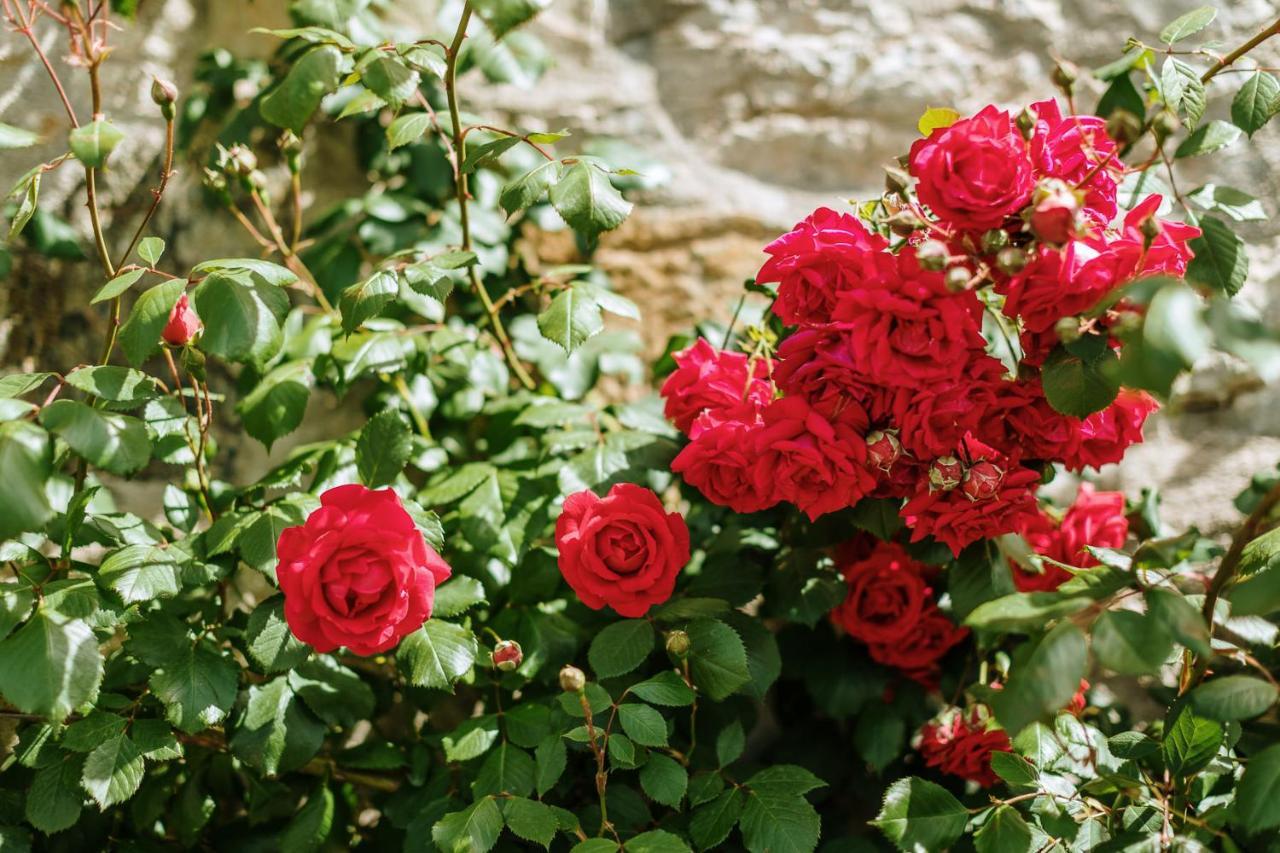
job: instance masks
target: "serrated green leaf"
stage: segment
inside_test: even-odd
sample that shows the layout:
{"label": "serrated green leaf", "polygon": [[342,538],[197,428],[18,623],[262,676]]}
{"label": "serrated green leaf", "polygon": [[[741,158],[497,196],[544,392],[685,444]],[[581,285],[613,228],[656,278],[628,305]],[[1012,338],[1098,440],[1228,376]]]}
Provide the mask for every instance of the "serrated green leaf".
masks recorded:
{"label": "serrated green leaf", "polygon": [[1061,345],[1054,349],[1046,359],[1042,368],[1042,382],[1046,399],[1054,409],[1060,413],[1082,418],[1105,408],[1115,400],[1120,386],[1111,368],[1117,360],[1114,352],[1107,346],[1088,358],[1082,358]]}
{"label": "serrated green leaf", "polygon": [[1232,229],[1219,219],[1205,215],[1198,223],[1202,231],[1201,235],[1191,240],[1189,245],[1195,255],[1186,268],[1186,280],[1204,285],[1212,290],[1232,296],[1239,292],[1248,275],[1249,264],[1244,242]]}
{"label": "serrated green leaf", "polygon": [[1280,744],[1269,747],[1250,757],[1235,794],[1235,812],[1240,823],[1249,833],[1257,833],[1280,826],[1280,811],[1274,806],[1280,797]]}
{"label": "serrated green leaf", "polygon": [[90,123],[71,129],[68,138],[68,145],[73,155],[88,168],[99,168],[104,166],[109,156],[115,148],[124,138],[124,134],[112,124],[104,119],[98,118]]}
{"label": "serrated green leaf", "polygon": [[0,695],[21,712],[38,714],[59,721],[96,696],[103,674],[103,662],[94,633],[85,621],[57,616],[40,606],[24,626],[0,643]]}
{"label": "serrated green leaf", "polygon": [[1183,158],[1200,156],[1217,151],[1230,145],[1237,140],[1241,132],[1235,125],[1219,120],[1211,120],[1198,128],[1181,142],[1174,153],[1174,158]]}
{"label": "serrated green leaf", "polygon": [[277,126],[290,129],[296,134],[301,134],[307,122],[319,106],[324,96],[335,90],[340,82],[340,69],[343,63],[342,53],[333,45],[321,44],[310,49],[295,63],[282,81],[259,102],[259,112],[265,120]]}
{"label": "serrated green leaf", "polygon": [[269,682],[249,687],[247,701],[237,721],[229,743],[233,754],[270,777],[301,767],[315,755],[324,740],[325,726],[305,709],[284,675]]}
{"label": "serrated green leaf", "polygon": [[1187,703],[1180,703],[1172,709],[1166,722],[1162,750],[1165,764],[1174,775],[1189,776],[1203,768],[1213,759],[1224,739],[1224,730],[1221,724],[1196,714]]}
{"label": "serrated green leaf", "polygon": [[0,423],[0,470],[4,471],[5,485],[0,491],[0,542],[9,539],[21,533],[40,529],[54,514],[44,485],[51,472],[50,439],[44,430],[33,424],[23,421]]}
{"label": "serrated green leaf", "polygon": [[[151,675],[148,683],[166,707],[166,719],[182,731],[194,734],[222,721],[235,700],[240,671],[233,661],[203,643],[193,646],[184,637],[174,645],[154,650],[160,657],[162,668]],[[131,627],[131,635],[137,628]]]}
{"label": "serrated green leaf", "polygon": [[569,287],[561,291],[551,302],[547,309],[537,316],[537,325],[545,338],[561,347],[567,353],[571,353],[590,337],[603,329],[603,320],[599,305],[584,288]]}
{"label": "serrated green leaf", "polygon": [[107,282],[90,300],[90,304],[96,304],[119,296],[126,291],[144,275],[146,271],[142,269],[133,269],[119,274]]}
{"label": "serrated green leaf", "polygon": [[128,736],[122,732],[103,742],[86,756],[82,780],[85,789],[99,806],[104,809],[130,799],[137,790],[142,781],[144,770],[144,761],[142,753]]}
{"label": "serrated green leaf", "polygon": [[1085,635],[1073,623],[1064,621],[1043,637],[1024,662],[1013,668],[1003,689],[993,694],[990,701],[997,718],[1013,738],[1028,725],[1041,718],[1052,715],[1067,705],[1078,688],[1087,666],[1087,653]]}
{"label": "serrated green leaf", "polygon": [[552,205],[570,227],[590,237],[618,227],[631,211],[632,205],[624,199],[611,182],[608,173],[598,164],[588,160],[580,159],[567,166],[549,190],[549,199]]}
{"label": "serrated green leaf", "polygon": [[1246,675],[1228,675],[1212,679],[1200,685],[1190,692],[1189,699],[1191,706],[1198,715],[1218,721],[1246,720],[1259,716],[1272,707],[1280,696],[1280,692],[1274,684]]}
{"label": "serrated green leaf", "polygon": [[103,561],[99,570],[99,579],[119,595],[126,604],[147,601],[160,597],[170,597],[176,595],[181,588],[181,574],[183,561],[176,549],[145,545],[129,545],[108,555]]}
{"label": "serrated green leaf", "polygon": [[927,850],[941,850],[951,846],[959,839],[968,822],[968,811],[954,796],[936,784],[913,776],[895,781],[886,793],[881,811],[872,823],[882,830],[888,839],[904,851]]}
{"label": "serrated green leaf", "polygon": [[282,596],[275,596],[260,604],[251,612],[245,634],[246,649],[250,658],[262,667],[264,672],[271,673],[288,671],[308,658],[312,649],[294,637],[284,617]]}
{"label": "serrated green leaf", "polygon": [[654,649],[655,635],[651,624],[645,619],[634,619],[614,623],[606,627],[593,638],[588,655],[589,662],[597,677],[603,679],[624,675],[639,666]]}
{"label": "serrated green leaf", "polygon": [[506,825],[518,838],[535,843],[548,849],[557,831],[558,823],[555,814],[549,805],[522,797],[513,797],[504,801],[503,808]]}
{"label": "serrated green leaf", "polygon": [[447,815],[432,827],[432,839],[436,846],[446,853],[487,853],[496,843],[504,824],[504,818],[493,797],[483,797],[464,810]]}
{"label": "serrated green leaf", "polygon": [[175,305],[185,289],[185,281],[177,279],[163,281],[143,292],[133,306],[119,333],[119,343],[130,363],[137,367],[160,348],[161,334]]}
{"label": "serrated green leaf", "polygon": [[1164,28],[1159,35],[1160,40],[1166,44],[1173,44],[1202,30],[1214,21],[1217,15],[1216,7],[1205,5],[1192,10],[1180,16]]}
{"label": "serrated green leaf", "polygon": [[387,127],[386,136],[391,150],[413,143],[422,137],[432,127],[431,116],[424,112],[412,112],[400,115]]}
{"label": "serrated green leaf", "polygon": [[1150,615],[1130,611],[1110,610],[1103,612],[1093,624],[1092,633],[1093,651],[1100,664],[1120,674],[1136,675],[1156,672],[1172,653],[1172,638]]}
{"label": "serrated green leaf", "polygon": [[667,725],[661,714],[651,706],[634,703],[619,705],[618,712],[623,731],[638,745],[651,747],[663,747],[667,745]]}
{"label": "serrated green leaf", "polygon": [[236,409],[247,432],[270,449],[275,441],[293,432],[302,422],[314,383],[311,360],[287,361],[274,368],[241,400]]}
{"label": "serrated green leaf", "polygon": [[560,165],[558,161],[548,161],[537,166],[510,181],[503,187],[498,201],[506,213],[510,216],[539,202],[558,177]]}
{"label": "serrated green leaf", "polygon": [[397,660],[408,681],[416,686],[445,690],[450,690],[454,682],[471,670],[478,651],[476,638],[467,628],[441,620],[430,619],[418,630],[402,639],[397,654]]}
{"label": "serrated green leaf", "polygon": [[700,691],[716,701],[723,699],[750,681],[745,647],[737,633],[725,623],[709,619],[700,619],[690,623],[687,630],[690,640],[689,660],[693,682]]}

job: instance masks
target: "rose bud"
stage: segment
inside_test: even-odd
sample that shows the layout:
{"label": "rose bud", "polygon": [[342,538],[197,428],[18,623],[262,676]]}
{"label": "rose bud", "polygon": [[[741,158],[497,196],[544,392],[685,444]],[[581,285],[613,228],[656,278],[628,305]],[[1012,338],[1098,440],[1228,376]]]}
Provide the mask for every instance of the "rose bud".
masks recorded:
{"label": "rose bud", "polygon": [[923,269],[938,272],[944,269],[950,257],[950,253],[946,245],[940,241],[931,239],[921,243],[916,252],[917,261]]}
{"label": "rose bud", "polygon": [[1022,139],[1029,139],[1035,135],[1036,127],[1036,122],[1039,118],[1031,107],[1028,107],[1018,114],[1018,118],[1014,119],[1014,123],[1018,125],[1018,132],[1022,134]]}
{"label": "rose bud", "polygon": [[866,436],[867,453],[868,461],[871,465],[887,472],[900,457],[902,452],[902,446],[894,431],[876,431]]}
{"label": "rose bud", "polygon": [[944,278],[945,287],[951,292],[956,293],[962,292],[968,288],[969,283],[972,278],[972,272],[966,267],[962,265],[956,265],[947,269]]}
{"label": "rose bud", "polygon": [[690,639],[687,633],[682,630],[676,629],[667,633],[665,646],[667,651],[676,658],[684,658],[689,653],[690,647]]}
{"label": "rose bud", "polygon": [[501,671],[506,672],[515,671],[523,661],[523,653],[519,644],[511,640],[502,640],[495,645],[492,655],[494,666]]}
{"label": "rose bud", "polygon": [[167,120],[171,121],[176,115],[175,104],[179,95],[177,87],[170,81],[154,76],[150,94],[154,103],[161,108],[162,115]]}
{"label": "rose bud", "polygon": [[565,665],[561,670],[559,674],[559,684],[562,690],[568,693],[580,693],[585,689],[586,681],[585,674],[578,668],[572,665]]}
{"label": "rose bud", "polygon": [[964,478],[964,467],[960,461],[952,456],[945,456],[934,460],[929,469],[928,474],[931,488],[935,490],[951,490],[960,485]]}
{"label": "rose bud", "polygon": [[1107,134],[1120,146],[1125,147],[1137,141],[1141,134],[1143,125],[1141,119],[1133,113],[1124,109],[1117,109],[1112,112],[1107,120],[1106,127]]}
{"label": "rose bud", "polygon": [[1031,229],[1037,238],[1047,243],[1060,245],[1070,240],[1078,232],[1078,220],[1081,209],[1081,201],[1077,194],[1065,182],[1054,179],[1045,182],[1038,187],[1033,198],[1033,207],[1030,218]]}
{"label": "rose bud", "polygon": [[173,346],[185,346],[203,326],[200,319],[194,310],[190,307],[188,294],[183,293],[173,307],[166,325],[162,332],[162,339],[167,343]]}
{"label": "rose bud", "polygon": [[911,179],[908,174],[904,170],[892,167],[885,167],[885,189],[887,193],[905,198],[908,191],[911,185]]}
{"label": "rose bud", "polygon": [[908,237],[926,226],[925,222],[911,210],[904,209],[899,211],[888,218],[887,223],[891,231],[896,235],[902,237]]}
{"label": "rose bud", "polygon": [[985,232],[982,236],[981,244],[984,253],[991,254],[997,253],[1009,245],[1009,233],[1002,229],[992,229]]}
{"label": "rose bud", "polygon": [[1074,64],[1060,60],[1051,73],[1051,82],[1066,94],[1070,95],[1073,87],[1078,77],[1078,69]]}
{"label": "rose bud", "polygon": [[1014,275],[1023,270],[1029,264],[1026,252],[1020,248],[1011,246],[999,251],[996,260],[996,265],[999,270],[1007,275]]}
{"label": "rose bud", "polygon": [[962,490],[966,497],[973,501],[988,500],[996,495],[1004,476],[1004,471],[992,463],[985,460],[981,460],[970,467],[965,475]]}
{"label": "rose bud", "polygon": [[1059,340],[1067,344],[1073,343],[1081,338],[1082,334],[1080,326],[1080,318],[1073,316],[1068,316],[1060,319],[1055,323],[1054,330]]}

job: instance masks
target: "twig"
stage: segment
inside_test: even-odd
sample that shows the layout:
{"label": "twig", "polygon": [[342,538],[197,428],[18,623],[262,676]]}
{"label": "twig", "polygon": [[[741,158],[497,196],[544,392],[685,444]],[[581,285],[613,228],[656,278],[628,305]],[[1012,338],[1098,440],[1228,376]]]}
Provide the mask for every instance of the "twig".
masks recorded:
{"label": "twig", "polygon": [[1280,18],[1246,42],[1220,59],[1208,70],[1201,77],[1201,83],[1206,83],[1214,77],[1263,42],[1280,32]]}

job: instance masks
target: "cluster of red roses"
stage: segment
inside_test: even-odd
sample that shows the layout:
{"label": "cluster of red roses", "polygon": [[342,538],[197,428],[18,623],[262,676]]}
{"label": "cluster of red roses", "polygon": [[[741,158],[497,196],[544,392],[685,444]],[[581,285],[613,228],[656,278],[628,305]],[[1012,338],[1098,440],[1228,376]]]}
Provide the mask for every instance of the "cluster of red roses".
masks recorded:
{"label": "cluster of red roses", "polygon": [[[1116,224],[1116,179],[1122,170],[1114,143],[1097,117],[1062,115],[1055,101],[1034,104],[1016,120],[992,106],[914,143],[908,162],[917,182],[915,200],[905,190],[891,224],[907,236],[895,245],[851,216],[821,208],[771,245],[757,280],[779,284],[773,310],[792,330],[772,358],[718,350],[702,339],[675,357],[678,366],[663,386],[667,414],[691,440],[672,467],[713,502],[747,513],[788,501],[814,518],[871,496],[906,499],[900,511],[915,541],[931,535],[958,553],[969,543],[1017,530],[1037,516],[1038,463],[1057,462],[1072,470],[1118,461],[1156,405],[1145,393],[1122,391],[1110,406],[1081,420],[1052,409],[1041,386],[1040,367],[1058,342],[1095,334],[1117,347],[1107,330],[1131,308],[1115,296],[1118,287],[1144,274],[1183,274],[1197,228],[1156,218],[1160,197],[1150,196]],[[983,312],[1003,312],[1017,327],[1022,356],[1015,375],[986,350]]]}

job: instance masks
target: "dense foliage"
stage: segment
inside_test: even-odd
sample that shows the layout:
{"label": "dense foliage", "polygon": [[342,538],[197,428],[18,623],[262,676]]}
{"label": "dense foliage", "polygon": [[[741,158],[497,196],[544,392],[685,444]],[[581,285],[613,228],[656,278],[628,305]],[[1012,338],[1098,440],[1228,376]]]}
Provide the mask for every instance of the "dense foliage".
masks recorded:
{"label": "dense foliage", "polygon": [[[134,71],[109,43],[134,4],[0,0],[9,27],[43,62],[68,114],[67,154],[34,167],[13,190],[4,269],[51,256],[101,265],[102,352],[66,369],[0,376],[0,847],[7,849],[379,849],[481,851],[537,845],[575,851],[816,850],[1263,849],[1280,839],[1275,612],[1280,610],[1280,475],[1265,470],[1236,502],[1245,518],[1228,544],[1164,525],[1155,493],[1125,496],[1090,484],[1096,467],[1119,460],[1183,371],[1215,348],[1275,375],[1280,338],[1234,299],[1249,271],[1236,223],[1265,218],[1260,201],[1221,184],[1180,190],[1179,160],[1212,154],[1263,128],[1280,105],[1280,82],[1248,57],[1280,23],[1228,53],[1195,45],[1216,15],[1199,8],[1093,74],[1105,91],[1090,114],[1082,71],[1062,62],[1053,78],[1061,96],[1010,111],[930,109],[882,195],[845,214],[823,208],[774,242],[726,327],[704,322],[647,366],[636,333],[606,327],[605,315],[639,316],[591,260],[598,239],[631,213],[625,194],[648,183],[617,145],[575,141],[592,130],[507,129],[467,111],[468,82],[536,84],[552,57],[526,26],[546,0],[448,2],[421,34],[388,31],[378,0],[296,0],[269,63],[210,49],[186,92],[157,79],[151,93],[168,130],[152,205],[134,222],[102,222],[97,191],[123,134],[100,108],[101,75]],[[151,227],[175,167],[204,174],[203,217],[230,217],[261,252],[173,269]],[[333,133],[371,188],[323,210],[309,210],[307,186],[329,180],[315,140]],[[82,168],[91,228],[84,237],[39,198],[42,174]],[[93,111],[73,105],[35,25],[62,29],[72,72],[88,74]],[[225,449],[238,434],[287,449],[275,466],[236,480]],[[582,263],[548,267],[536,255],[539,231],[572,229]],[[167,481],[160,506],[119,506],[112,492],[137,475]],[[36,134],[2,125],[0,145],[21,150]],[[332,402],[362,415],[350,430],[321,410]],[[1209,100],[1230,94],[1228,122]]]}

